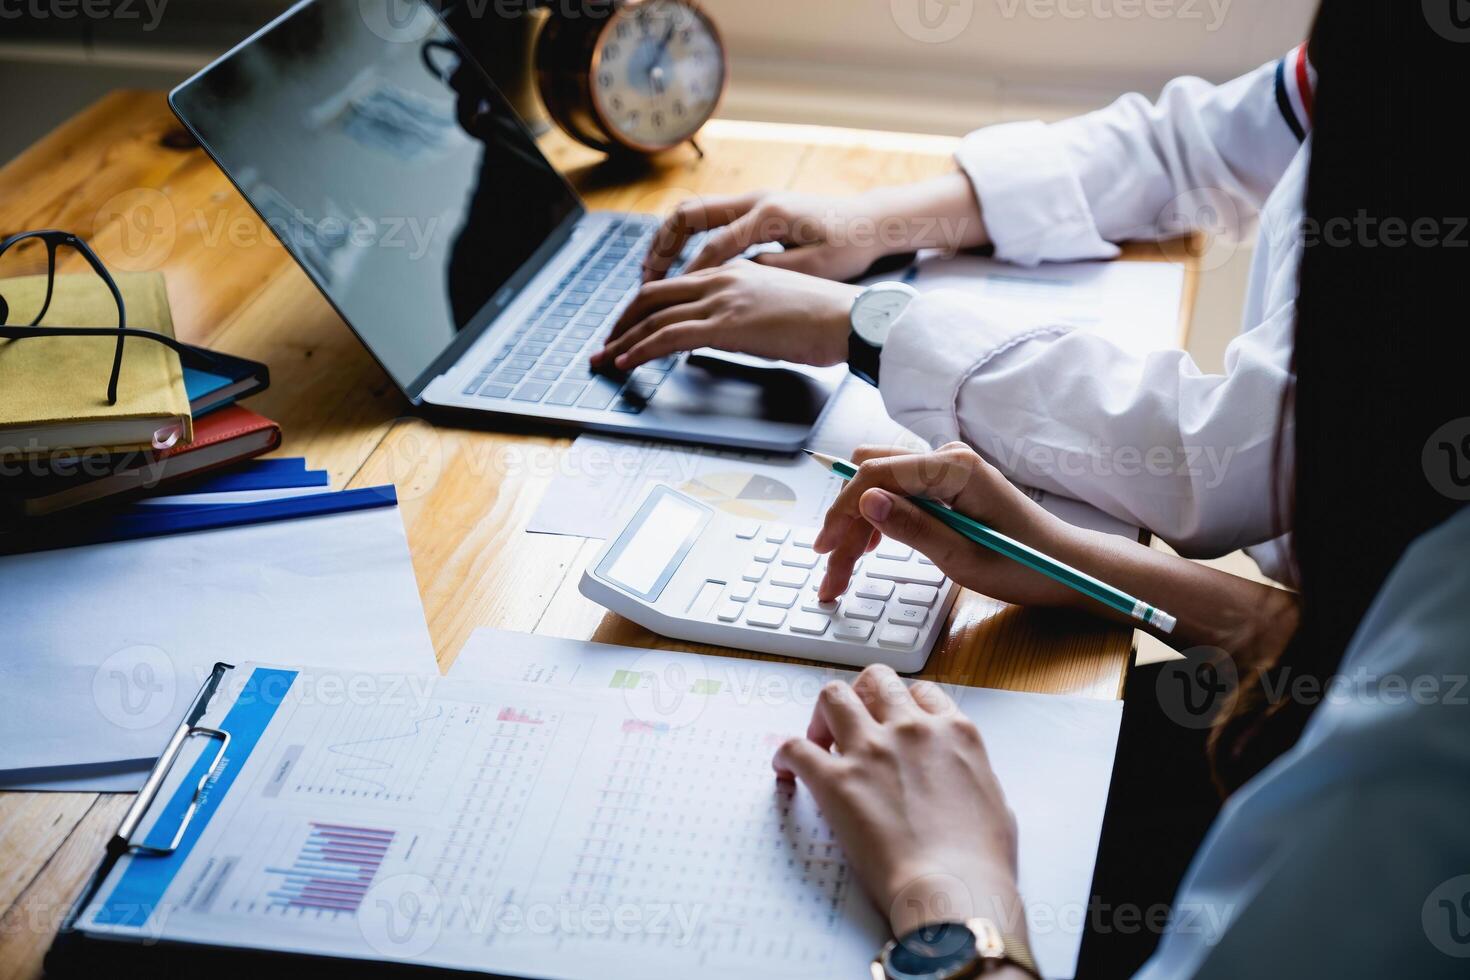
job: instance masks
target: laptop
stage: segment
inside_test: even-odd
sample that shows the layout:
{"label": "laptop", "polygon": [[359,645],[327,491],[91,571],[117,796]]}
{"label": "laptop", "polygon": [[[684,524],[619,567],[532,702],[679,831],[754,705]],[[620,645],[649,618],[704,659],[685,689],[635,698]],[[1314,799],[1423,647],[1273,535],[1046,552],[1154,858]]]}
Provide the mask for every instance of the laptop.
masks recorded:
{"label": "laptop", "polygon": [[659,223],[653,215],[591,212],[540,149],[534,137],[481,67],[426,4],[418,16],[377,23],[358,0],[308,0],[297,5],[172,92],[169,104],[415,407],[461,418],[547,422],[582,429],[784,452],[800,449],[845,372],[750,361],[707,351],[662,359],[625,375],[593,373],[587,363],[639,287],[642,258]]}

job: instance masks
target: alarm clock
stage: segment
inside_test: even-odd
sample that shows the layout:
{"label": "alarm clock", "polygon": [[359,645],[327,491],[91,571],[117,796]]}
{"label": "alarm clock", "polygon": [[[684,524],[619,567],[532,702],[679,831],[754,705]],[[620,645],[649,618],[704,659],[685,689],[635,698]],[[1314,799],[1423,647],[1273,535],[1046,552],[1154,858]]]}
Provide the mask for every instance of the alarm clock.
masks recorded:
{"label": "alarm clock", "polygon": [[588,0],[580,9],[552,10],[536,46],[537,85],[548,112],[561,128],[580,142],[607,153],[655,154],[691,140],[718,107],[727,79],[726,51],[711,18],[691,0]]}

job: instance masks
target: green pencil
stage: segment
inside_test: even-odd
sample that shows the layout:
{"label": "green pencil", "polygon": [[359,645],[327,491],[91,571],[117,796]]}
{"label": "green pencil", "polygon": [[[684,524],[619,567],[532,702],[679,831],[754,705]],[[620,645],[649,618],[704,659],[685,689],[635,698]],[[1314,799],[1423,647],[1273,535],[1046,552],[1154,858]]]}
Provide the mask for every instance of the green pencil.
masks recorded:
{"label": "green pencil", "polygon": [[[930,499],[918,497],[907,498],[965,537],[1137,620],[1155,627],[1164,633],[1171,633],[1176,625],[1175,617],[1089,575],[1050,557],[985,525]],[[806,450],[808,454],[841,478],[850,480],[857,474],[857,465],[823,453]]]}

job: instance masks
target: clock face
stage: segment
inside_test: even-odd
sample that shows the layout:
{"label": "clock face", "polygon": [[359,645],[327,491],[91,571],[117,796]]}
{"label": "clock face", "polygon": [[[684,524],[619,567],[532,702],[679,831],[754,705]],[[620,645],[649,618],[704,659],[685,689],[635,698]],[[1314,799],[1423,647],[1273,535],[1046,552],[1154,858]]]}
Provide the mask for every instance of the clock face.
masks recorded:
{"label": "clock face", "polygon": [[593,99],[606,128],[632,146],[657,149],[674,146],[691,138],[713,113],[722,91],[726,71],[722,46],[709,20],[699,11],[681,0],[648,0],[619,8],[603,31],[595,57],[591,86]]}

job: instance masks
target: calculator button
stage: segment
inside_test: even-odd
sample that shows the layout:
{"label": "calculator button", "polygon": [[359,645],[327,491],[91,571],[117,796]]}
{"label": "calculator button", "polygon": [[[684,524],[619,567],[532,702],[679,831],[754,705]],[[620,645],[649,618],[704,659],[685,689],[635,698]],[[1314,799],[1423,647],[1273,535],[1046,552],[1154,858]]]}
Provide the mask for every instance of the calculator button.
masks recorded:
{"label": "calculator button", "polygon": [[862,599],[854,599],[845,604],[844,613],[847,618],[874,621],[880,619],[883,615],[885,607],[883,603],[878,601]]}
{"label": "calculator button", "polygon": [[893,582],[869,578],[865,578],[857,584],[854,593],[858,598],[881,600],[887,600],[892,596],[895,586]]}
{"label": "calculator button", "polygon": [[918,561],[922,564],[930,566],[935,565],[934,561],[921,554],[918,557]]}
{"label": "calculator button", "polygon": [[807,548],[788,546],[783,552],[781,560],[783,564],[808,569],[815,568],[819,560],[817,553]]}
{"label": "calculator button", "polygon": [[808,613],[799,613],[791,620],[790,629],[794,632],[817,636],[824,635],[831,621],[829,617],[818,614]]}
{"label": "calculator button", "polygon": [[805,612],[814,613],[820,613],[828,615],[835,615],[841,606],[837,600],[826,602],[819,601],[814,594],[803,600],[802,608]]}
{"label": "calculator button", "polygon": [[937,586],[944,581],[944,575],[935,567],[896,561],[889,559],[875,558],[865,565],[865,573],[874,578],[889,580],[906,584],[917,584]]}
{"label": "calculator button", "polygon": [[911,648],[918,640],[918,630],[910,626],[888,625],[879,630],[878,639],[879,644],[886,647],[899,648]]}
{"label": "calculator button", "polygon": [[761,527],[761,523],[754,521],[748,521],[737,525],[735,533],[737,538],[749,540],[754,538],[760,533]]}
{"label": "calculator button", "polygon": [[754,583],[761,581],[764,576],[766,570],[766,566],[758,562],[752,562],[747,568],[743,574],[742,578],[747,582]]}
{"label": "calculator button", "polygon": [[904,585],[898,592],[898,599],[901,603],[925,606],[931,606],[937,600],[938,590],[932,586],[916,585]]}
{"label": "calculator button", "polygon": [[890,610],[887,618],[889,623],[914,627],[922,626],[927,620],[928,611],[925,607],[910,605],[897,605]]}
{"label": "calculator button", "polygon": [[760,606],[751,607],[745,622],[749,625],[775,629],[780,627],[785,619],[787,613],[784,609]]}
{"label": "calculator button", "polygon": [[899,542],[885,537],[881,541],[875,552],[877,557],[905,561],[914,553],[912,548]]}
{"label": "calculator button", "polygon": [[779,550],[777,545],[768,543],[759,545],[754,552],[754,557],[756,561],[764,563],[770,563],[777,557]]}
{"label": "calculator button", "polygon": [[791,538],[791,544],[799,548],[808,549],[812,549],[819,529],[815,528],[800,528],[793,530]]}
{"label": "calculator button", "polygon": [[795,589],[769,585],[761,589],[757,597],[757,602],[761,605],[779,607],[785,609],[791,608],[796,602],[800,593]]}
{"label": "calculator button", "polygon": [[789,527],[785,525],[773,524],[767,528],[765,536],[765,541],[776,544],[780,544],[786,541],[790,533]]}
{"label": "calculator button", "polygon": [[787,567],[783,567],[774,570],[769,581],[772,585],[798,589],[806,584],[810,573],[803,569]]}
{"label": "calculator button", "polygon": [[873,627],[872,623],[853,620],[845,620],[838,623],[833,630],[833,634],[836,638],[860,642],[866,641],[872,635]]}
{"label": "calculator button", "polygon": [[755,584],[750,581],[742,581],[731,585],[727,594],[727,598],[733,601],[742,603],[748,601],[753,597],[755,589]]}
{"label": "calculator button", "polygon": [[738,603],[734,602],[725,602],[718,611],[718,617],[721,622],[734,622],[739,619],[741,613],[744,607]]}

